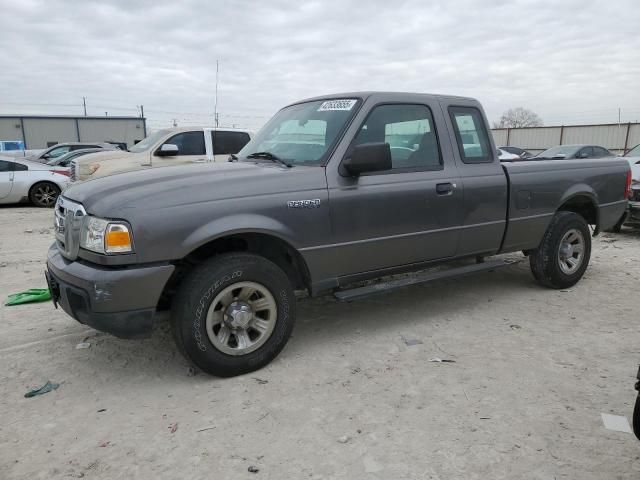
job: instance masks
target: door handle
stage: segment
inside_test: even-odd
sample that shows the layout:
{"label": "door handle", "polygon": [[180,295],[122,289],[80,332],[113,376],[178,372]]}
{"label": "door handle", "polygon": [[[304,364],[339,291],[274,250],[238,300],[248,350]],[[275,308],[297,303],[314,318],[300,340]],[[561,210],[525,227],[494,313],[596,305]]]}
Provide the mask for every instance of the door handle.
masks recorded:
{"label": "door handle", "polygon": [[452,194],[454,189],[456,188],[456,184],[447,182],[449,183],[440,183],[436,185],[436,193],[439,195],[448,195]]}

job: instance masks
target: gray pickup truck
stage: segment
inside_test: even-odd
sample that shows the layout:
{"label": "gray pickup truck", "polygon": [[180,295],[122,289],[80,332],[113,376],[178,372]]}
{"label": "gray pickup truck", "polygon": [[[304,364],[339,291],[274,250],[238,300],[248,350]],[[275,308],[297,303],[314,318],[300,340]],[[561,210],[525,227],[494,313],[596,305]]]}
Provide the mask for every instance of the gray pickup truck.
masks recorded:
{"label": "gray pickup truck", "polygon": [[170,309],[173,334],[180,350],[199,368],[217,376],[231,376],[256,370],[274,359],[289,339],[296,314],[296,290],[305,291],[314,296],[330,292],[345,301],[431,280],[498,268],[507,262],[486,257],[522,250],[529,258],[534,278],[545,287],[566,288],[578,283],[589,263],[592,235],[613,226],[625,210],[630,183],[629,164],[624,160],[566,160],[500,163],[481,105],[475,99],[438,95],[366,92],[327,96],[301,101],[281,109],[229,163],[169,167],[112,175],[72,186],[62,194],[55,209],[56,243],[48,250],[47,276],[55,303],[80,322],[124,338],[149,336],[159,311]]}

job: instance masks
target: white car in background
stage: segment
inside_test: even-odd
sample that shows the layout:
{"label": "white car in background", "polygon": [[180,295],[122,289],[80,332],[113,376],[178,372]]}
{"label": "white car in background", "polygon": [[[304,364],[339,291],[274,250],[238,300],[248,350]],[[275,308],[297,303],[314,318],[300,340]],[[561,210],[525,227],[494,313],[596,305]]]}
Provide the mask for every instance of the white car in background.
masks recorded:
{"label": "white car in background", "polygon": [[499,160],[502,161],[514,161],[521,160],[521,157],[518,155],[510,153],[505,150],[501,149],[503,148],[499,148],[497,149],[499,156]]}
{"label": "white car in background", "polygon": [[0,157],[0,204],[17,203],[27,201],[38,207],[53,207],[60,193],[66,188],[70,181],[68,169],[47,165],[42,163],[8,157]]}

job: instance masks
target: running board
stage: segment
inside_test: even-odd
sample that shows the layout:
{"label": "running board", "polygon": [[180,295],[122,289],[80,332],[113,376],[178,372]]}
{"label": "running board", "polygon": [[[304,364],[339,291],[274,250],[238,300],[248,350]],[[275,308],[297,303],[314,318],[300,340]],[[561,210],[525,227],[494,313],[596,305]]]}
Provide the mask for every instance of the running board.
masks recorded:
{"label": "running board", "polygon": [[519,262],[519,260],[506,260],[500,259],[481,263],[477,263],[460,267],[451,268],[434,272],[429,272],[380,283],[378,283],[356,288],[336,291],[334,295],[338,300],[346,302],[361,299],[369,296],[388,292],[405,287],[427,283],[438,280],[465,276],[475,273],[494,270],[510,266]]}

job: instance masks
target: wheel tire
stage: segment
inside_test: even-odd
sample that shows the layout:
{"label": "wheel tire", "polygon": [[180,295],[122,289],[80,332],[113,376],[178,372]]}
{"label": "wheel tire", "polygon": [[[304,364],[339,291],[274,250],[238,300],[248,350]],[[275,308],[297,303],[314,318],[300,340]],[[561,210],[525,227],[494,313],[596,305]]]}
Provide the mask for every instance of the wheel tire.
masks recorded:
{"label": "wheel tire", "polygon": [[[546,231],[538,248],[530,252],[530,265],[533,275],[537,282],[546,287],[557,289],[569,288],[577,283],[583,275],[588,265],[591,251],[591,238],[588,225],[583,217],[573,212],[560,211],[556,213]],[[570,273],[565,272],[561,266],[560,251],[564,237],[572,231],[577,231],[582,235],[583,247],[582,255],[575,270]]]}
{"label": "wheel tire", "polygon": [[49,208],[54,206],[60,193],[60,188],[53,183],[44,181],[45,182],[38,182],[32,186],[29,192],[29,201],[35,206],[41,208]]}
{"label": "wheel tire", "polygon": [[[171,318],[173,335],[179,350],[198,367],[209,374],[221,377],[230,377],[254,371],[263,367],[273,360],[285,346],[291,334],[295,320],[295,296],[290,282],[286,274],[274,263],[258,255],[239,253],[217,255],[197,267],[183,280],[173,301]],[[207,316],[213,302],[231,286],[249,282],[266,289],[276,307],[275,324],[265,341],[257,349],[244,354],[233,355],[223,352],[212,342],[207,329]]]}

